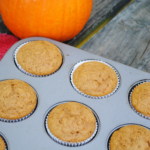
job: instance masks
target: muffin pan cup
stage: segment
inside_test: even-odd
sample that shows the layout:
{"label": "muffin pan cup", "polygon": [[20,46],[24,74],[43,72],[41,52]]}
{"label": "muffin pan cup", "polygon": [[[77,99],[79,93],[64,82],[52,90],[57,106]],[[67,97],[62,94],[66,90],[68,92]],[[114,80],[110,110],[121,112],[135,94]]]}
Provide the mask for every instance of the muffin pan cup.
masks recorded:
{"label": "muffin pan cup", "polygon": [[82,103],[81,104],[85,105],[87,107],[92,111],[95,117],[96,121],[96,125],[94,133],[87,139],[83,141],[79,142],[67,142],[60,139],[53,135],[48,128],[47,120],[48,118],[49,113],[53,110],[52,109],[61,104],[63,104],[69,102],[78,102],[76,101],[63,101],[65,102],[61,102],[56,104],[50,108],[46,116],[45,121],[45,127],[48,134],[54,141],[62,145],[72,147],[76,147],[81,146],[86,144],[92,140],[93,140],[97,133],[99,128],[100,128],[100,122],[97,115],[92,108],[89,108],[90,107]]}
{"label": "muffin pan cup", "polygon": [[131,107],[134,111],[135,112],[140,116],[142,117],[150,120],[150,117],[143,114],[137,111],[132,104],[131,96],[134,89],[134,88],[143,83],[150,82],[150,80],[148,79],[145,79],[138,81],[133,84],[129,92],[129,103]]}
{"label": "muffin pan cup", "polygon": [[[17,58],[17,54],[21,47],[28,43],[29,42],[31,41],[29,41],[24,43],[23,43],[17,47],[15,51],[14,52],[14,61],[19,70],[27,75],[34,77],[46,77],[51,75],[58,71],[61,67],[61,65],[63,64],[63,60],[62,59],[62,63],[58,69],[52,73],[51,74],[43,75],[38,75],[30,73],[23,69],[21,65],[18,63]],[[61,53],[63,59],[63,54],[59,47],[57,47]]]}
{"label": "muffin pan cup", "polygon": [[[72,150],[70,149],[79,150],[108,150],[108,137],[113,129],[123,124],[127,124],[132,122],[134,124],[139,124],[144,126],[150,128],[150,120],[142,117],[136,114],[130,106],[128,96],[132,85],[136,82],[145,79],[150,79],[150,74],[118,63],[96,55],[91,54],[73,47],[67,45],[47,38],[37,37],[33,37],[31,38],[23,39],[18,42],[11,47],[0,63],[0,80],[11,79],[17,79],[22,80],[33,86],[37,93],[38,97],[38,105],[35,111],[31,116],[24,120],[15,123],[11,123],[0,121],[0,130],[6,137],[9,150],[35,150],[33,149],[40,150],[42,149],[47,150],[51,149],[60,150]],[[90,107],[97,115],[100,120],[100,126],[98,126],[98,131],[96,135],[92,140],[85,144],[77,147],[70,147],[62,145],[56,142],[50,138],[46,131],[45,126],[45,118],[48,112],[47,110],[55,104],[65,101],[65,100],[76,101],[84,104]],[[93,98],[82,95],[75,90],[70,81],[70,75],[75,64],[81,61],[86,60],[94,60],[92,59],[105,62],[109,64],[115,68],[118,72],[120,76],[120,81],[119,88],[112,95],[107,97],[102,100],[97,100],[97,98]],[[19,46],[25,43],[34,40],[46,40],[51,42],[60,48],[64,56],[62,65],[60,69],[55,73],[45,77],[38,77],[30,76],[26,74],[19,70],[15,63],[14,58],[14,53]]]}
{"label": "muffin pan cup", "polygon": [[[108,97],[112,95],[118,90],[120,83],[120,76],[119,72],[114,68],[116,67],[114,67],[108,63],[105,62],[101,60],[95,59],[87,59],[89,60],[84,60],[77,63],[73,66],[70,76],[70,80],[73,87],[77,92],[86,97],[96,99],[103,99]],[[115,71],[116,75],[118,79],[118,82],[115,89],[110,93],[106,95],[102,96],[92,96],[84,93],[77,88],[73,81],[73,74],[76,69],[81,65],[84,63],[85,63],[88,62],[98,62],[102,63],[106,65]]]}

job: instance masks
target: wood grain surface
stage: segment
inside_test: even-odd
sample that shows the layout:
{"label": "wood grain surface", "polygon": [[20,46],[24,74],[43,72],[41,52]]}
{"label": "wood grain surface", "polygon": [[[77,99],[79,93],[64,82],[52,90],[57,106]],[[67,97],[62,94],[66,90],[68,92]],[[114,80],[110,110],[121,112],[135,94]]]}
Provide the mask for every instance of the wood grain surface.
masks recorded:
{"label": "wood grain surface", "polygon": [[93,7],[92,11],[91,16],[84,28],[76,37],[71,40],[67,42],[67,44],[75,46],[79,44],[89,36],[89,39],[92,33],[96,31],[97,33],[97,29],[100,25],[102,29],[102,27],[106,24],[119,12],[128,4],[134,0],[93,0]]}
{"label": "wood grain surface", "polygon": [[100,31],[87,42],[81,48],[87,51],[116,61],[142,70],[148,72],[150,72],[150,0],[137,0],[115,17]]}

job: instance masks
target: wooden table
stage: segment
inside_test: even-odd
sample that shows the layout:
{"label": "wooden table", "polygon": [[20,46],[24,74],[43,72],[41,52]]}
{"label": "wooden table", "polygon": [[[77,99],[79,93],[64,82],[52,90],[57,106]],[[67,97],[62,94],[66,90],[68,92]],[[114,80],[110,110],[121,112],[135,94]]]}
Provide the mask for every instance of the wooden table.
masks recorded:
{"label": "wooden table", "polygon": [[[145,71],[150,72],[150,0],[94,0],[94,4],[92,13],[91,17],[81,33],[71,40],[66,43],[84,50],[119,62],[139,69]],[[10,33],[10,31],[6,28],[1,19],[0,20],[0,33]]]}

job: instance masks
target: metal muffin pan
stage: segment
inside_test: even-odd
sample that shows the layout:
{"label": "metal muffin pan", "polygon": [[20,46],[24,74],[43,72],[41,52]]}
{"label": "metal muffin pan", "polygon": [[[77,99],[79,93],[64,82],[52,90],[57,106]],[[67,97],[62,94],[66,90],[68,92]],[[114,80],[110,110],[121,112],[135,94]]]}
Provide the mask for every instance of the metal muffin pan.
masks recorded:
{"label": "metal muffin pan", "polygon": [[[94,150],[108,150],[108,141],[110,134],[114,129],[123,124],[139,124],[144,126],[150,129],[150,120],[142,117],[137,114],[130,106],[128,96],[129,96],[129,92],[133,84],[140,80],[146,79],[150,79],[150,74],[118,63],[86,52],[78,49],[56,41],[47,38],[37,37],[30,38],[21,40],[12,46],[4,57],[0,63],[0,80],[11,79],[19,79],[24,81],[31,85],[37,92],[38,96],[38,104],[36,109],[34,113],[28,118],[24,120],[18,122],[12,123],[4,122],[0,121],[0,132],[5,136],[7,140],[8,150],[42,150],[40,149],[47,150],[51,149],[60,150],[67,150],[71,149],[78,150],[91,150],[94,146]],[[97,134],[92,141],[84,145],[77,147],[70,147],[62,145],[52,140],[47,133],[45,127],[45,118],[50,108],[54,105],[64,101],[76,101],[84,104],[88,106],[95,111],[98,116],[100,120],[100,126]],[[112,95],[108,97],[101,99],[97,99],[86,97],[80,94],[73,88],[70,79],[70,75],[73,67],[77,62],[88,59],[94,59],[102,61],[108,63],[116,68],[120,75],[120,83],[119,87],[116,92]],[[26,74],[20,71],[15,64],[14,59],[14,53],[17,47],[24,43],[34,40],[46,40],[51,42],[60,48],[63,54],[63,63],[59,70],[53,74],[45,77],[33,77]]]}

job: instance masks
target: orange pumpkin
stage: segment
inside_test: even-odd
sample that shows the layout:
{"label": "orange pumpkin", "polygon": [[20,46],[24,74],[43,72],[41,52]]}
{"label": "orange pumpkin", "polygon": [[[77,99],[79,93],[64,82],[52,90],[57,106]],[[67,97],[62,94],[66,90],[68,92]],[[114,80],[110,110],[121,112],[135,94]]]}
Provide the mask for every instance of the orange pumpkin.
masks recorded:
{"label": "orange pumpkin", "polygon": [[1,9],[0,7],[2,18],[4,22],[4,23],[11,32],[20,38],[25,38],[33,36],[41,36],[51,38],[60,41],[66,41],[71,39],[75,36],[81,31],[88,20],[92,9],[92,0],[12,0],[0,0],[1,5],[0,3]]}

